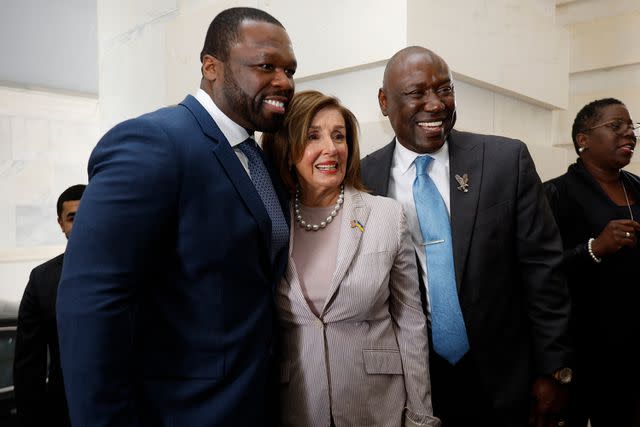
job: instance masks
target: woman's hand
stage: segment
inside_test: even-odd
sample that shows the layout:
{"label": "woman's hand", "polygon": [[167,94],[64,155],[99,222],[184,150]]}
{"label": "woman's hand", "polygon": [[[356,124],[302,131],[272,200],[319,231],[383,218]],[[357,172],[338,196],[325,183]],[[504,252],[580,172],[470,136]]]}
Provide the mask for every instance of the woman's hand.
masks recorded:
{"label": "woman's hand", "polygon": [[619,251],[623,247],[634,247],[637,243],[637,233],[640,232],[640,223],[630,220],[625,219],[621,220],[613,220],[609,222],[600,234],[592,243],[592,249],[595,255],[599,258]]}

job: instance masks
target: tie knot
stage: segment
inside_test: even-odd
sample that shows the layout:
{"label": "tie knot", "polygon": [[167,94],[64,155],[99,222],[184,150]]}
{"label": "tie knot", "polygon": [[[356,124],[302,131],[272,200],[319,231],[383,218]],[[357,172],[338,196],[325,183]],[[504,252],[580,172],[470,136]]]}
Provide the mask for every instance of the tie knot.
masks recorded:
{"label": "tie knot", "polygon": [[434,160],[432,156],[426,155],[422,155],[415,158],[416,174],[419,175],[423,175],[427,174],[427,169],[430,163]]}
{"label": "tie knot", "polygon": [[249,137],[244,141],[237,146],[247,157],[249,159],[261,159],[262,155],[261,150],[253,138]]}

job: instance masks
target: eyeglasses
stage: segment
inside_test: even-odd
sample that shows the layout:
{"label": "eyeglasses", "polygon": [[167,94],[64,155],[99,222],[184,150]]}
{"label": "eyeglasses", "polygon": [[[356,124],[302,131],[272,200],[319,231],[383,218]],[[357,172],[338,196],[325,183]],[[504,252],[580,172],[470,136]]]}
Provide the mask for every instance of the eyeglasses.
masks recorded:
{"label": "eyeglasses", "polygon": [[628,129],[631,128],[633,132],[636,137],[640,137],[640,123],[631,123],[618,119],[600,124],[584,130],[583,132],[586,132],[604,126],[608,127],[615,133],[619,136],[624,136]]}

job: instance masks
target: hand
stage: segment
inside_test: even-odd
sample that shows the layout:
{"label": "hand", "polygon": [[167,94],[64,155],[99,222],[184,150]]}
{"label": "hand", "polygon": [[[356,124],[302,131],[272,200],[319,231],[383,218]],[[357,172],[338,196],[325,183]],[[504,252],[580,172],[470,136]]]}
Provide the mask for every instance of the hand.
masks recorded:
{"label": "hand", "polygon": [[560,384],[550,377],[537,377],[532,387],[532,395],[533,399],[529,421],[529,426],[540,427],[559,427],[566,426],[566,417],[569,393],[568,386]]}
{"label": "hand", "polygon": [[[592,243],[592,249],[597,258],[614,253],[620,250],[623,246],[634,247],[637,243],[637,234],[640,230],[640,223],[630,220],[613,220],[608,223],[598,237]],[[629,237],[626,236],[628,232]]]}

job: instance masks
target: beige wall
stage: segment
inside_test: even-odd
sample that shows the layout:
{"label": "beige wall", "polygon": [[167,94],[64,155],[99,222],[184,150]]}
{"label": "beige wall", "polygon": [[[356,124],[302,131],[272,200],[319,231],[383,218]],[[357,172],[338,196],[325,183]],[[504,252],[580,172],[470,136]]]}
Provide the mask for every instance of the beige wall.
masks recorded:
{"label": "beige wall", "polygon": [[450,0],[445,2],[408,0],[408,43],[429,47],[442,55],[459,75],[500,92],[508,91],[549,108],[566,108],[567,96],[569,42],[567,30],[555,23],[555,0],[524,1],[520,0],[500,0],[484,1]]}
{"label": "beige wall", "polygon": [[[640,46],[637,42],[640,23],[640,0],[581,0],[560,5],[557,9],[557,21],[566,27],[570,34],[569,91],[569,100],[567,110],[559,112],[559,120],[564,131],[560,144],[571,145],[570,126],[579,109],[587,103],[599,98],[614,97],[625,103],[636,121],[640,120]],[[626,169],[640,175],[640,161],[637,155]]]}
{"label": "beige wall", "polygon": [[18,300],[27,281],[30,268],[62,252],[66,241],[56,221],[55,204],[60,193],[69,186],[80,183],[86,183],[86,161],[99,135],[98,126],[98,100],[94,98],[33,90],[0,87],[0,195],[0,300]]}

